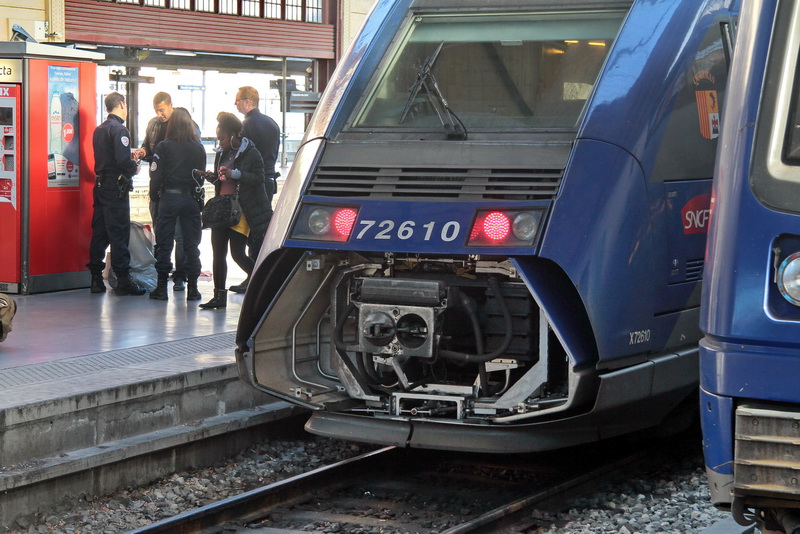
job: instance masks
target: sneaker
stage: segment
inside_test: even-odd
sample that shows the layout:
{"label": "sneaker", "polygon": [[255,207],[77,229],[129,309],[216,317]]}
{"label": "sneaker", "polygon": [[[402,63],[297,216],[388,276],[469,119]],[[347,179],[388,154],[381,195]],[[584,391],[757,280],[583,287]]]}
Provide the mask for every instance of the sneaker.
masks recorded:
{"label": "sneaker", "polygon": [[173,291],[184,291],[186,287],[186,284],[184,280],[180,279],[174,279],[173,282]]}

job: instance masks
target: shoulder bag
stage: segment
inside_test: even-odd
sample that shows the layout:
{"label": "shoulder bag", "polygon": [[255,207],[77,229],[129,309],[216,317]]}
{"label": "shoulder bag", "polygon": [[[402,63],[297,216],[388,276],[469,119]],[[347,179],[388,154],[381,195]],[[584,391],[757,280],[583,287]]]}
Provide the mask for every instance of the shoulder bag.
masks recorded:
{"label": "shoulder bag", "polygon": [[236,193],[225,195],[218,195],[208,200],[205,205],[202,212],[202,227],[216,229],[229,228],[236,225],[241,220],[242,210],[239,200],[239,185],[237,184]]}

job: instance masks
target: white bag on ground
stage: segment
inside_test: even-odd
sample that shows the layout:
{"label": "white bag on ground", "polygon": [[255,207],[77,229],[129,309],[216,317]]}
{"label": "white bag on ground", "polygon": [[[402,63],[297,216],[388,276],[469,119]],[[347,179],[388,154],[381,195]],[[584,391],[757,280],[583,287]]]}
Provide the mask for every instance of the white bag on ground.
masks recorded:
{"label": "white bag on ground", "polygon": [[[129,244],[130,260],[130,274],[134,281],[147,290],[152,291],[157,286],[157,272],[155,268],[156,260],[154,256],[154,237],[152,232],[146,225],[132,220],[131,225]],[[106,258],[106,267],[105,274],[111,288],[116,288],[117,282],[115,273],[110,269],[110,251]]]}

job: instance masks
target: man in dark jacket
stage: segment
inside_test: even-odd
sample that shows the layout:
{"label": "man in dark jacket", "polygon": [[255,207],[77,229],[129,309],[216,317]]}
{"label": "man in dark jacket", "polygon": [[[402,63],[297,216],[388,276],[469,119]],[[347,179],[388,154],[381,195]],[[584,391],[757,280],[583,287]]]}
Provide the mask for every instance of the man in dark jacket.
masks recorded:
{"label": "man in dark jacket", "polygon": [[[260,153],[263,161],[266,180],[267,197],[270,203],[270,212],[273,194],[277,192],[276,179],[279,174],[275,170],[280,143],[280,128],[274,120],[261,112],[259,108],[259,92],[251,86],[243,86],[237,93],[235,103],[238,111],[244,115],[242,136],[253,142]],[[248,240],[249,255],[255,260],[260,250],[264,237],[264,233],[252,232]],[[246,289],[249,281],[249,277],[242,284],[231,286],[230,290],[242,294]]]}
{"label": "man in dark jacket", "polygon": [[124,124],[128,109],[123,95],[113,91],[105,99],[105,107],[109,114],[107,119],[96,128],[93,137],[95,160],[96,186],[93,190],[93,201],[92,236],[90,244],[90,260],[87,266],[92,273],[91,293],[100,293],[106,290],[103,280],[104,260],[106,248],[111,246],[111,267],[117,278],[116,295],[142,295],[147,291],[134,282],[130,275],[130,253],[128,247],[130,232],[130,213],[129,192],[132,188],[132,178],[138,170],[138,164],[132,156],[129,133]]}

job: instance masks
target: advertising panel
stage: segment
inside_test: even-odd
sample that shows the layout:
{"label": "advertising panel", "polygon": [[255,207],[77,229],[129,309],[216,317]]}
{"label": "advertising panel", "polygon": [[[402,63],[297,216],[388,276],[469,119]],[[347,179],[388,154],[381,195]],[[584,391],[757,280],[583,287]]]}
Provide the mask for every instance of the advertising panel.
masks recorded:
{"label": "advertising panel", "polygon": [[79,122],[78,118],[79,100],[79,67],[49,65],[48,72],[49,131],[48,168],[48,187],[77,187],[79,183]]}

